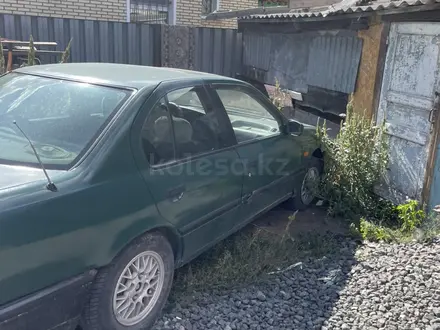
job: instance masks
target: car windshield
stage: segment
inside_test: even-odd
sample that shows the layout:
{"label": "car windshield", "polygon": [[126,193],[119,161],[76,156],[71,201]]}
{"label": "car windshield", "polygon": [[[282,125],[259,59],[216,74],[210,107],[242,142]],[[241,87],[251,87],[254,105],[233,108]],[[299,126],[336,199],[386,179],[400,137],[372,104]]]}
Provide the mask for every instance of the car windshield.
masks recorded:
{"label": "car windshield", "polygon": [[14,120],[32,142],[42,162],[47,168],[62,169],[67,169],[84,153],[116,111],[128,97],[129,91],[83,83],[15,73],[11,73],[0,77],[0,164],[18,164],[32,166],[39,166],[38,161],[29,143],[14,123]]}

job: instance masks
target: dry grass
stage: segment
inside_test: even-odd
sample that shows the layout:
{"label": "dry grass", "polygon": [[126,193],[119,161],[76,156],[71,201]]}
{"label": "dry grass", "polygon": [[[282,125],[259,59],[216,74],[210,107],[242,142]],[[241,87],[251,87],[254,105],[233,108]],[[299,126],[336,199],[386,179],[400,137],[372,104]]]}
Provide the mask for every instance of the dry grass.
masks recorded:
{"label": "dry grass", "polygon": [[321,257],[332,253],[336,250],[337,244],[336,238],[332,234],[308,233],[290,237],[289,228],[295,217],[291,217],[283,234],[276,234],[263,229],[250,226],[220,243],[189,264],[176,271],[174,296],[185,292],[202,291],[213,289],[218,289],[235,287],[245,284],[254,283],[264,279],[270,272],[279,271],[307,257]]}

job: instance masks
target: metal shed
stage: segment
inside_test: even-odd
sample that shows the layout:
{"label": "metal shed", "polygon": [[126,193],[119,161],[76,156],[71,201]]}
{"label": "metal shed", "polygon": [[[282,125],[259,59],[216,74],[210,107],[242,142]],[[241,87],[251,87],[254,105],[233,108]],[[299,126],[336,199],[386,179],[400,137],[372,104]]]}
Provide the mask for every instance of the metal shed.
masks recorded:
{"label": "metal shed", "polygon": [[238,26],[243,33],[244,47],[243,58],[245,75],[258,81],[270,84],[277,78],[283,87],[301,92],[306,105],[324,112],[338,113],[343,104],[342,100],[351,93],[354,100],[368,109],[366,115],[377,122],[385,121],[389,140],[390,162],[386,177],[378,192],[383,196],[399,204],[408,198],[419,200],[431,208],[440,203],[440,103],[440,0],[373,1],[363,0],[344,0],[328,7],[303,10],[282,10],[281,12],[242,14]]}

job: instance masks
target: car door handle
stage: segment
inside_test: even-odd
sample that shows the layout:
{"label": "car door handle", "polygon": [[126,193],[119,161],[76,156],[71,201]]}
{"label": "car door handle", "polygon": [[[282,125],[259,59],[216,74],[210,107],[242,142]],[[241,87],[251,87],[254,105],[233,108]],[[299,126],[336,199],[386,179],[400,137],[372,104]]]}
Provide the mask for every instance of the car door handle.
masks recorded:
{"label": "car door handle", "polygon": [[168,190],[168,196],[171,200],[172,198],[172,202],[177,202],[181,200],[184,194],[185,190],[185,186],[182,185]]}

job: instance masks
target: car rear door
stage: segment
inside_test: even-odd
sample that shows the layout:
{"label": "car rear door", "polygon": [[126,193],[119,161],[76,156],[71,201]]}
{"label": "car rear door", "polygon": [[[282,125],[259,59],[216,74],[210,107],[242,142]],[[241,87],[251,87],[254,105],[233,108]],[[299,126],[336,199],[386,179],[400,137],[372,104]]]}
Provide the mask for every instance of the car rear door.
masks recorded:
{"label": "car rear door", "polygon": [[285,120],[276,108],[267,98],[254,88],[243,84],[225,83],[215,83],[210,86],[210,93],[215,106],[221,108],[226,115],[233,129],[237,142],[236,149],[242,162],[245,171],[242,196],[243,202],[241,212],[244,217],[252,217],[259,213],[268,209],[291,196],[293,190],[295,175],[300,173],[301,163],[301,148],[295,141],[295,137],[284,132],[283,127]]}
{"label": "car rear door", "polygon": [[[156,203],[158,210],[165,220],[173,224],[183,237],[185,249],[183,259],[187,260],[218,240],[228,235],[236,224],[235,220],[241,201],[242,177],[241,163],[234,147],[234,137],[232,132],[224,129],[230,127],[223,116],[218,116],[219,109],[213,108],[202,80],[196,81],[167,83],[161,84],[147,102],[136,120],[133,130],[133,147],[140,171]],[[238,176],[231,170],[235,166]]]}

